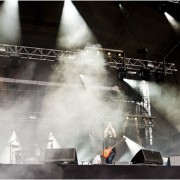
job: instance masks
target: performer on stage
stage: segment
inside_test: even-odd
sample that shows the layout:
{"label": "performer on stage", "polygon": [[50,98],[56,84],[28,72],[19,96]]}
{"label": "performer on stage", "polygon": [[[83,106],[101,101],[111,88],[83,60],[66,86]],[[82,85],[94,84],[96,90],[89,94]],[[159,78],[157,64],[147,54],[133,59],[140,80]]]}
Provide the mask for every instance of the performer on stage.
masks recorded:
{"label": "performer on stage", "polygon": [[103,157],[106,158],[106,164],[112,164],[113,162],[114,156],[115,158],[116,151],[115,147],[112,146],[115,146],[116,142],[116,132],[114,128],[113,129],[112,125],[110,121],[107,127],[104,132],[104,146]]}

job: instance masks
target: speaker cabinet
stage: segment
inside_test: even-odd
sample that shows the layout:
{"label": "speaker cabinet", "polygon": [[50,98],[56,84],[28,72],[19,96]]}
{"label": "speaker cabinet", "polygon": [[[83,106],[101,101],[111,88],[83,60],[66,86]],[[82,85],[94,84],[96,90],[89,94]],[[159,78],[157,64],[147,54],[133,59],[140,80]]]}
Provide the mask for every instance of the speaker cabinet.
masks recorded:
{"label": "speaker cabinet", "polygon": [[179,156],[175,155],[168,157],[167,165],[172,166],[180,166],[180,154]]}
{"label": "speaker cabinet", "polygon": [[59,149],[46,149],[44,153],[44,163],[51,163],[68,164],[78,164],[77,157],[76,149],[74,148],[63,148]]}
{"label": "speaker cabinet", "polygon": [[133,158],[131,161],[132,164],[156,164],[161,165],[163,164],[163,160],[161,155],[160,152],[147,150],[143,149],[141,149]]}

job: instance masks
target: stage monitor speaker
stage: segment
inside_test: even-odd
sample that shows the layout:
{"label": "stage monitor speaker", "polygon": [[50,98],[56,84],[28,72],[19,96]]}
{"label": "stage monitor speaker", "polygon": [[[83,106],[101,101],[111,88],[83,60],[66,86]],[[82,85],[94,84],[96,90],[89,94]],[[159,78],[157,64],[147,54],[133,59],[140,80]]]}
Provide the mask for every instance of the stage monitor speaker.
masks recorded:
{"label": "stage monitor speaker", "polygon": [[167,165],[170,166],[180,166],[180,155],[178,156],[179,155],[175,155],[168,157]]}
{"label": "stage monitor speaker", "polygon": [[161,165],[163,164],[163,160],[161,155],[160,152],[147,150],[143,149],[141,149],[133,158],[131,161],[132,164],[156,164]]}
{"label": "stage monitor speaker", "polygon": [[77,157],[76,149],[74,148],[63,148],[59,149],[46,149],[44,153],[44,163],[50,163],[67,164],[78,164]]}

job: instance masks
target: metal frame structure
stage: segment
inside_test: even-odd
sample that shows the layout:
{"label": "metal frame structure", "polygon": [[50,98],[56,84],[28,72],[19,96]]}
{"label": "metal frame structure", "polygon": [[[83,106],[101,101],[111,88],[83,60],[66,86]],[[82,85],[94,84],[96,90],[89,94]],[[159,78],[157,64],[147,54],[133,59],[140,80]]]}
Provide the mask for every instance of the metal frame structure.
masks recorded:
{"label": "metal frame structure", "polygon": [[[148,149],[152,149],[154,144],[153,137],[153,129],[155,125],[155,118],[154,116],[144,115],[125,115],[124,120],[123,129],[124,127],[124,132],[126,131],[126,127],[129,127],[137,129],[138,135],[141,139],[143,138],[145,140],[144,144],[140,144],[146,147]],[[144,137],[141,137],[140,132],[138,131],[143,130],[145,135]]]}
{"label": "metal frame structure", "polygon": [[[73,50],[71,51],[65,50],[49,49],[33,47],[20,46],[14,45],[0,44],[0,56],[7,58],[14,58],[18,60],[31,60],[50,61],[68,63],[86,63],[96,65],[96,63],[99,63],[98,56],[103,60],[99,62],[103,65],[120,70],[131,73],[138,73],[144,68],[148,68],[152,74],[158,71],[164,74],[172,74],[177,70],[174,63],[165,63],[166,56],[162,62],[130,58],[125,57],[123,50],[118,50],[101,48],[97,47],[85,47],[85,49]],[[0,78],[0,81],[7,82],[20,83],[40,85],[61,86],[66,86],[71,87],[71,84],[58,83],[37,81],[20,80],[5,78]],[[141,88],[143,97],[143,101],[140,105],[144,108],[142,113],[146,119],[149,115],[151,118],[150,105],[150,101],[148,95],[148,84],[145,83]],[[143,124],[143,128],[145,131],[146,145],[153,148],[153,138],[152,131],[153,123],[147,126]],[[80,59],[79,54],[83,52],[86,58],[86,54],[89,60],[88,55],[88,51],[92,52],[97,53],[97,58],[91,60],[87,62]],[[90,88],[95,88],[109,90],[117,90],[112,87],[104,87],[106,86],[94,87],[93,86]],[[138,123],[138,126],[142,125]],[[142,115],[140,118],[142,119]]]}
{"label": "metal frame structure", "polygon": [[[97,52],[98,55],[98,53],[102,53],[104,57],[105,61],[102,63],[105,65],[109,65],[109,67],[117,69],[124,69],[127,71],[134,71],[136,72],[145,67],[149,68],[151,72],[153,72],[158,71],[156,70],[162,71],[166,74],[174,74],[172,73],[178,70],[175,67],[175,63],[165,63],[164,61],[160,62],[140,59],[128,58],[124,56],[124,51],[122,50],[107,49],[103,48],[93,47],[87,47],[86,50],[92,50]],[[33,47],[20,46],[14,45],[0,44],[0,56],[6,57],[9,58],[13,56],[14,58],[14,56],[21,59],[33,60],[52,61],[61,61],[69,63],[81,63],[83,62],[78,60],[78,55],[83,49],[71,51],[64,50],[50,49],[41,48]],[[97,61],[93,60],[93,63],[97,63]]]}

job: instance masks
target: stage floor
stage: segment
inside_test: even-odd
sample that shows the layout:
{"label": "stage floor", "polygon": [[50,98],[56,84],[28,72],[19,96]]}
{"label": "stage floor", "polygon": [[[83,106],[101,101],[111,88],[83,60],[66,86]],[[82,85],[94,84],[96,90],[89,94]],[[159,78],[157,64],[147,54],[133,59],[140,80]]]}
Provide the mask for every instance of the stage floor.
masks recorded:
{"label": "stage floor", "polygon": [[3,179],[180,179],[180,166],[172,166],[168,167],[168,166],[145,165],[68,165],[48,164],[0,164],[0,178]]}

